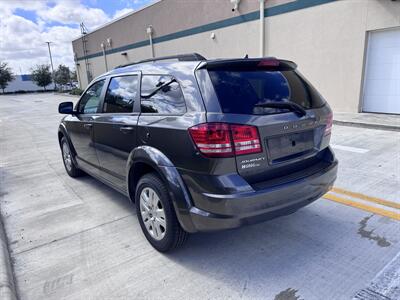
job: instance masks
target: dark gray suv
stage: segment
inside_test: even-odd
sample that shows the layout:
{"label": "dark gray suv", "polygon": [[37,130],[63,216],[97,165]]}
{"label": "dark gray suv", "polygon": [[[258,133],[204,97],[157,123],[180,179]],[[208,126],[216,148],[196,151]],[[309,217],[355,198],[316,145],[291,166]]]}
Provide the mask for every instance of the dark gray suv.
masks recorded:
{"label": "dark gray suv", "polygon": [[59,112],[66,114],[59,127],[58,136],[66,171],[74,178],[86,172],[127,196],[135,203],[139,222],[148,241],[159,251],[166,251],[181,245],[189,233],[233,228],[289,214],[319,198],[331,188],[336,178],[338,164],[329,145],[332,125],[332,113],[330,107],[317,91],[296,69],[296,64],[290,61],[272,58],[207,60],[196,53],[143,61],[114,69],[92,81],[74,108],[72,102],[60,103]]}

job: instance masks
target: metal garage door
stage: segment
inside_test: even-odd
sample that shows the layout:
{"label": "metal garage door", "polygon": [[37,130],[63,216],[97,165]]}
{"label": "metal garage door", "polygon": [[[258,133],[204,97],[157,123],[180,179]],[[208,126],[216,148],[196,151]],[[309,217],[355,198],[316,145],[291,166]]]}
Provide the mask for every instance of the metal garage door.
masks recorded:
{"label": "metal garage door", "polygon": [[364,83],[363,106],[363,112],[369,112],[392,113],[400,114],[400,28],[396,29],[372,32],[369,35]]}

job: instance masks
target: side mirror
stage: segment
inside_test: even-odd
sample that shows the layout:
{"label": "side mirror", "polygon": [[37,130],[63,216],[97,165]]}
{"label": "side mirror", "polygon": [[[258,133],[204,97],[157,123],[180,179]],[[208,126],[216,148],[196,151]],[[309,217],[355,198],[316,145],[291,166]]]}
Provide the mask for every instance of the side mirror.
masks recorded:
{"label": "side mirror", "polygon": [[73,102],[63,102],[61,103],[60,103],[58,108],[58,112],[62,114],[72,114],[74,113],[73,106]]}

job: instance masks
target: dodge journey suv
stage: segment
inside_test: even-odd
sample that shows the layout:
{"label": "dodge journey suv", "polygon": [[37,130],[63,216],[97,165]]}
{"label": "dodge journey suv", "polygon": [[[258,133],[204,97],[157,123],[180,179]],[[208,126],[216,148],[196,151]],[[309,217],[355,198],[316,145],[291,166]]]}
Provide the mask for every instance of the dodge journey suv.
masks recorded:
{"label": "dodge journey suv", "polygon": [[317,91],[296,69],[296,64],[290,61],[273,58],[252,58],[207,60],[199,54],[188,54],[147,60],[119,67],[93,80],[84,92],[75,106],[70,101],[59,104],[59,112],[66,115],[59,125],[58,138],[66,171],[72,178],[87,173],[127,196],[135,205],[139,222],[146,238],[156,250],[165,252],[183,244],[189,233],[229,229],[290,214],[319,198],[331,188],[336,178],[338,163],[329,145],[332,125],[332,113],[330,107]]}

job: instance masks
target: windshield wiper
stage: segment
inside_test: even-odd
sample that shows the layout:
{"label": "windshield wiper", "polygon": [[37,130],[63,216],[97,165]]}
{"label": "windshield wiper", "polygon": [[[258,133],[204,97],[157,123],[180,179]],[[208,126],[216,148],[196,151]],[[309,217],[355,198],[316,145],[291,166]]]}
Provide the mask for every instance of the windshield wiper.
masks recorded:
{"label": "windshield wiper", "polygon": [[269,102],[255,104],[254,106],[257,107],[277,108],[280,109],[287,109],[292,111],[296,113],[297,115],[302,116],[306,115],[306,110],[301,106],[293,102],[285,102],[271,101],[267,101]]}
{"label": "windshield wiper", "polygon": [[171,79],[171,80],[164,83],[151,92],[151,93],[147,95],[143,95],[140,97],[147,99],[145,98],[149,98],[156,94],[157,92],[161,90],[165,87],[173,83],[174,82],[176,82],[176,79]]}

